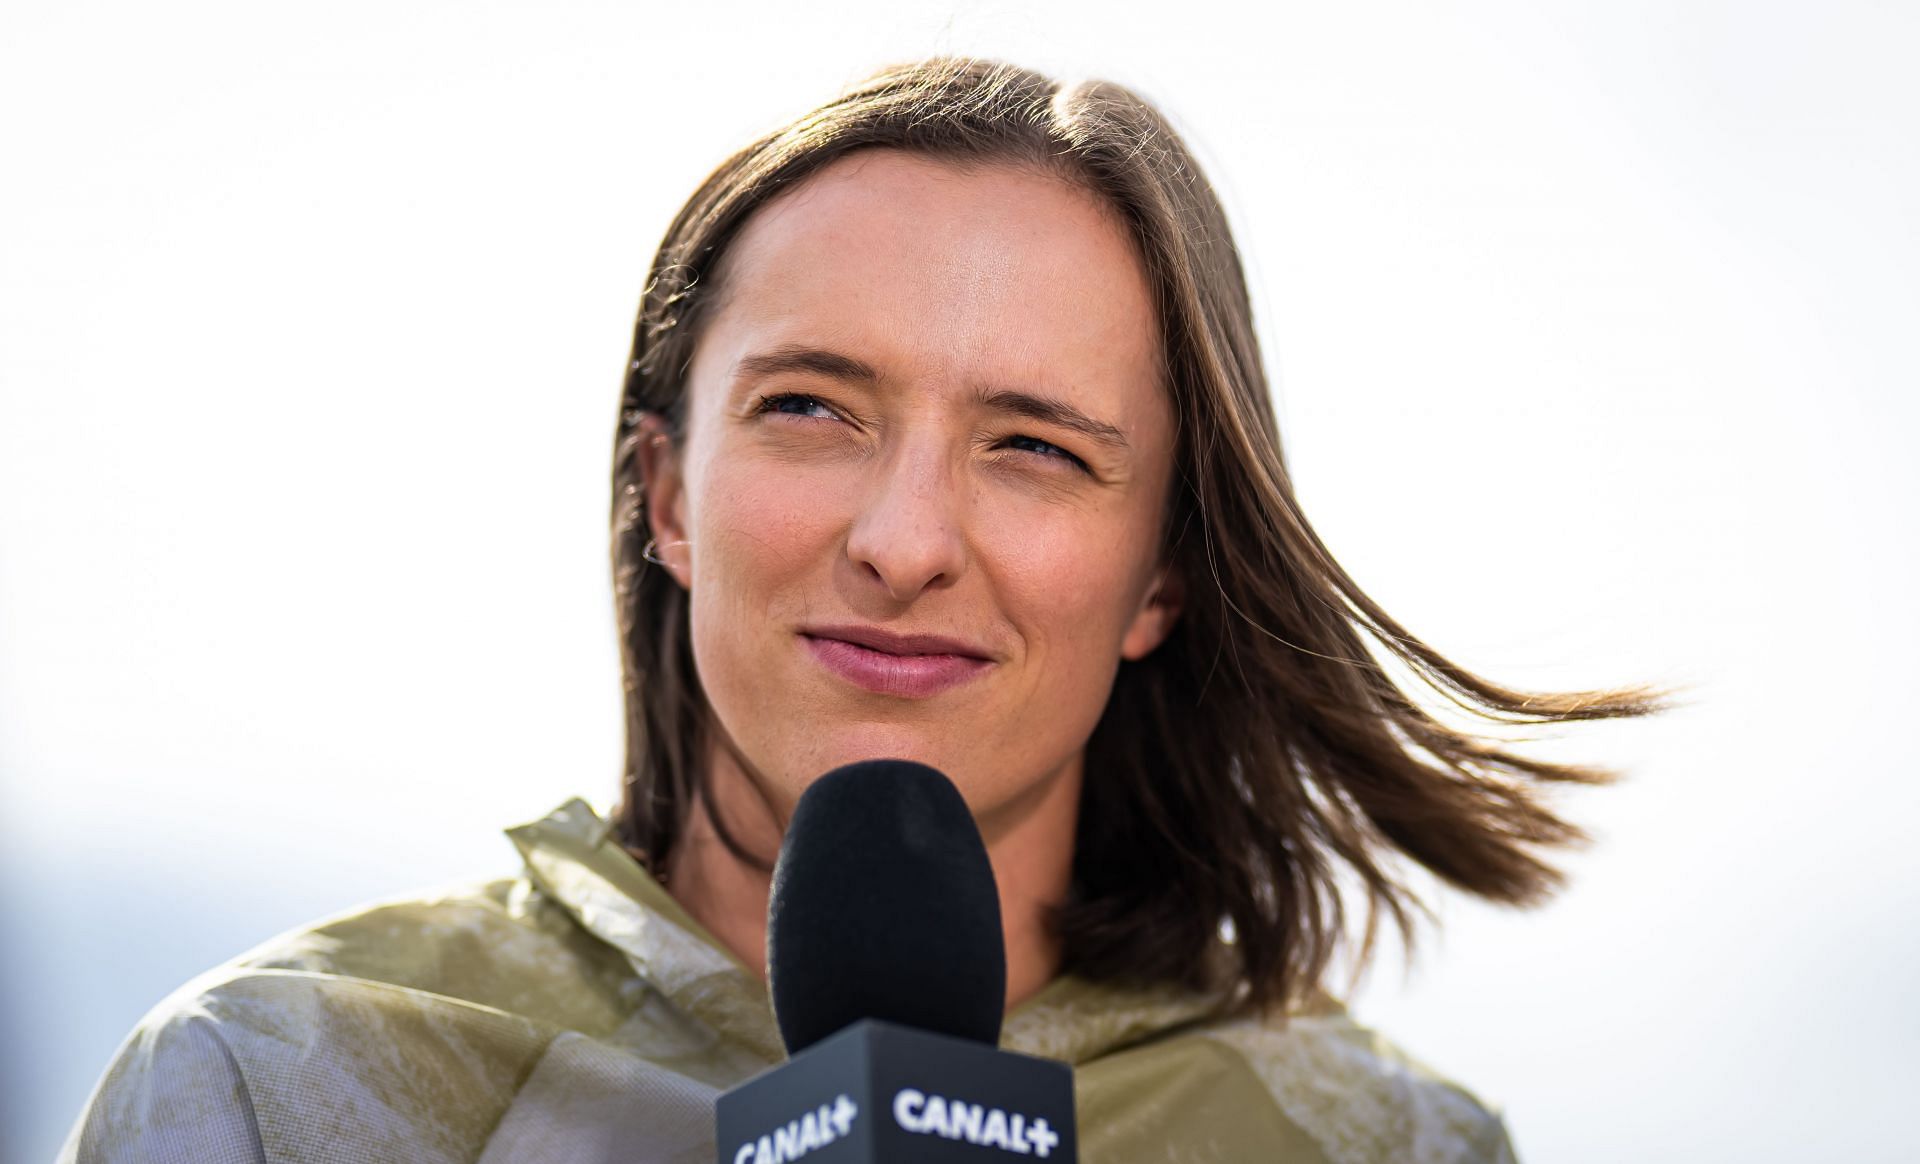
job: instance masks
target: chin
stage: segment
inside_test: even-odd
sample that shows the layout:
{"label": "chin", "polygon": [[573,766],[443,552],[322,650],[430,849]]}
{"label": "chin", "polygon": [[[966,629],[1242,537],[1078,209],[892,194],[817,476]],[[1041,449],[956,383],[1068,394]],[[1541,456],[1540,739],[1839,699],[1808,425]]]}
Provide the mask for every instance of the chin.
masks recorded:
{"label": "chin", "polygon": [[823,734],[826,738],[818,740],[818,750],[808,749],[818,769],[807,780],[844,765],[872,759],[897,759],[915,761],[946,772],[953,759],[947,748],[928,738],[924,731],[897,725],[845,725]]}
{"label": "chin", "polygon": [[968,767],[965,753],[944,742],[928,739],[926,733],[897,725],[846,725],[821,734],[820,738],[806,742],[788,754],[794,758],[781,765],[795,799],[819,777],[842,766],[869,760],[892,759],[912,761],[934,768],[952,779],[970,805],[977,809],[973,773],[960,770]]}

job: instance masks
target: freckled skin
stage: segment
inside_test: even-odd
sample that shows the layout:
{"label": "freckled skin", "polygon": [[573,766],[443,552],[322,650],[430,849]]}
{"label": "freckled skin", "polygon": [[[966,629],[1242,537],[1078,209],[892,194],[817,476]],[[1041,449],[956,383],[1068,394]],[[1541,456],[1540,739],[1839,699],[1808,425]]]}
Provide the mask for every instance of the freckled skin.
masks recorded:
{"label": "freckled skin", "polygon": [[[647,451],[649,519],[668,562],[690,594],[695,663],[714,713],[773,820],[762,833],[770,841],[811,779],[846,762],[882,756],[921,760],[950,775],[981,823],[1001,881],[1011,944],[1066,887],[1085,744],[1108,698],[1119,663],[1157,647],[1178,615],[1178,579],[1168,579],[1157,552],[1174,459],[1174,417],[1160,378],[1158,324],[1137,250],[1116,214],[1090,194],[1051,174],[999,165],[968,169],[898,151],[872,151],[839,160],[755,215],[726,257],[722,306],[708,321],[691,366],[685,443]],[[928,698],[910,699],[862,691],[820,665],[797,632],[836,623],[953,637],[981,647],[994,661],[981,677]],[[1112,449],[1062,426],[982,408],[982,386],[1041,393],[1121,431],[1126,448]],[[741,359],[795,343],[857,358],[878,373],[877,384],[807,372],[741,376]]]}

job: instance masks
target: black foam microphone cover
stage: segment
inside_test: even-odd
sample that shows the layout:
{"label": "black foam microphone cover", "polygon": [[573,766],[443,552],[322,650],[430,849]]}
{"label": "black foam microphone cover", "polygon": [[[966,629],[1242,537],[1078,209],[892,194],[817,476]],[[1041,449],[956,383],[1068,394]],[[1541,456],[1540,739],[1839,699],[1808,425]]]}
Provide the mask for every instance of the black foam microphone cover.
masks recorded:
{"label": "black foam microphone cover", "polygon": [[997,1045],[1004,1007],[1006,971],[998,892],[984,843],[960,793],[944,775],[925,765],[903,760],[871,760],[838,768],[821,777],[800,797],[773,874],[768,931],[769,982],[775,1016],[790,1056],[858,1020],[868,1018]]}

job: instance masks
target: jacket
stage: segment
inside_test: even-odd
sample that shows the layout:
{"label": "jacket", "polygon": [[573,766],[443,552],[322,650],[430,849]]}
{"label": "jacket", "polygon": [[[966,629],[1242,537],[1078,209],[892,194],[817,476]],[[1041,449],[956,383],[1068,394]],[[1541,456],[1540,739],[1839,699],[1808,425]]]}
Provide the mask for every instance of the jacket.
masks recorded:
{"label": "jacket", "polygon": [[[709,936],[612,837],[610,826],[578,798],[540,820],[506,830],[525,863],[520,875],[371,904],[282,935],[187,983],[145,1016],[116,1054],[62,1149],[61,1164],[286,1164],[712,1162],[716,1095],[785,1059],[763,982]],[[1097,984],[1062,975],[1006,1016],[1001,1046],[1073,1065],[1081,1158],[1088,1164],[1181,1161],[1428,1164],[1513,1161],[1513,1150],[1498,1111],[1361,1025],[1325,994],[1275,1020],[1219,1019],[1209,997]]]}

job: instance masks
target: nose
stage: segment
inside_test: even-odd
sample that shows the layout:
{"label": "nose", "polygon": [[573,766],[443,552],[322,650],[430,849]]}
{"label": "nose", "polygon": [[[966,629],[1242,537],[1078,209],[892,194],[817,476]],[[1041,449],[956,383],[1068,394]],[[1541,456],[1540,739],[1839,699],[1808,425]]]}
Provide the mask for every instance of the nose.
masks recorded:
{"label": "nose", "polygon": [[906,603],[927,590],[952,585],[968,561],[964,527],[964,503],[953,466],[943,451],[930,445],[918,448],[900,447],[866,483],[867,493],[850,532],[846,552],[860,574],[879,583],[893,600]]}

